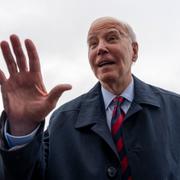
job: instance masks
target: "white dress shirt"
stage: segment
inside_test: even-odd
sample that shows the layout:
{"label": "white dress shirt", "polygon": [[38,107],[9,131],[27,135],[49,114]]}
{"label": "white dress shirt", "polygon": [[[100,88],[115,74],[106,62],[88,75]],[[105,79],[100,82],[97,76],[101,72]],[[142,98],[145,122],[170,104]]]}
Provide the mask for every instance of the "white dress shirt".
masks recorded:
{"label": "white dress shirt", "polygon": [[[105,108],[106,112],[107,124],[111,131],[111,123],[112,113],[114,108],[114,104],[113,106],[112,101],[117,95],[115,95],[110,92],[101,86],[101,89],[104,101]],[[134,98],[134,81],[132,77],[132,80],[128,86],[119,96],[121,96],[125,98],[125,100],[123,104],[122,103],[122,108],[125,113],[126,114],[129,109]]]}

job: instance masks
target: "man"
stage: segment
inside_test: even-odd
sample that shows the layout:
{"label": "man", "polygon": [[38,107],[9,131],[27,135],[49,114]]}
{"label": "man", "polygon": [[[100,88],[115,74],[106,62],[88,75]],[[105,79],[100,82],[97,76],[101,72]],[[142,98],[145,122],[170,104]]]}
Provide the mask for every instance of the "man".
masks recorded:
{"label": "man", "polygon": [[47,93],[44,86],[40,70],[40,64],[36,50],[31,40],[26,40],[25,43],[29,59],[29,69],[17,35],[11,35],[11,42],[16,59],[15,60],[6,41],[1,42],[1,47],[7,66],[10,76],[8,80],[1,70],[0,81],[4,106],[4,111],[1,118],[1,153],[4,163],[6,179],[30,180],[34,179],[59,180],[70,180],[74,179],[91,180],[106,180],[110,179],[127,180],[179,180],[180,178],[180,105],[180,96],[144,83],[131,74],[131,66],[137,60],[138,54],[138,44],[134,32],[130,26],[116,19],[108,17],[104,17],[96,20],[92,23],[89,30],[87,39],[89,51],[88,54],[90,64],[93,71],[99,82],[88,92],[58,108],[53,114],[47,131],[43,133],[44,120],[46,116],[55,106],[58,99],[64,91],[68,90],[72,87],[66,84],[57,86]]}

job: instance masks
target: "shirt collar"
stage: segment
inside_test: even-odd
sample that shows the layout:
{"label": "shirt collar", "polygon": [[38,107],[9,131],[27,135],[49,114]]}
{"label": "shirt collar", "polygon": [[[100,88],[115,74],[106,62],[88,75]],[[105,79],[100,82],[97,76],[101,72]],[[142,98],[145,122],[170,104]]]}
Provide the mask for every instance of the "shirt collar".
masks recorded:
{"label": "shirt collar", "polygon": [[[127,87],[127,88],[119,95],[123,97],[131,103],[133,101],[134,97],[134,82],[133,77],[132,79],[128,86]],[[112,101],[117,95],[115,95],[113,94],[102,86],[101,85],[101,89],[104,102],[105,106],[105,108],[106,110]]]}

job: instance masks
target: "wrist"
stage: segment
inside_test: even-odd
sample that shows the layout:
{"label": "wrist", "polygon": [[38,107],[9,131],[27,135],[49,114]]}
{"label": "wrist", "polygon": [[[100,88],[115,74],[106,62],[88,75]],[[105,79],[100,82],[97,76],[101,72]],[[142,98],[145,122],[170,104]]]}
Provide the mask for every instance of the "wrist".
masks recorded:
{"label": "wrist", "polygon": [[23,136],[27,135],[31,133],[38,127],[39,123],[35,122],[35,123],[30,122],[26,123],[12,123],[10,120],[9,122],[9,126],[8,130],[11,135],[16,136]]}

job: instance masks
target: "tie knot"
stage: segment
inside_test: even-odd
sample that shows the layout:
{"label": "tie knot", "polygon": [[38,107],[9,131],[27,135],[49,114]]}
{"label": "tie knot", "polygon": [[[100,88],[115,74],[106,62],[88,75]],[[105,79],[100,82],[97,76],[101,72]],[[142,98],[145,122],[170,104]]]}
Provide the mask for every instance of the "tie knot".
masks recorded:
{"label": "tie knot", "polygon": [[124,97],[120,96],[118,96],[114,98],[113,101],[114,103],[118,103],[122,104],[124,101],[125,100]]}

